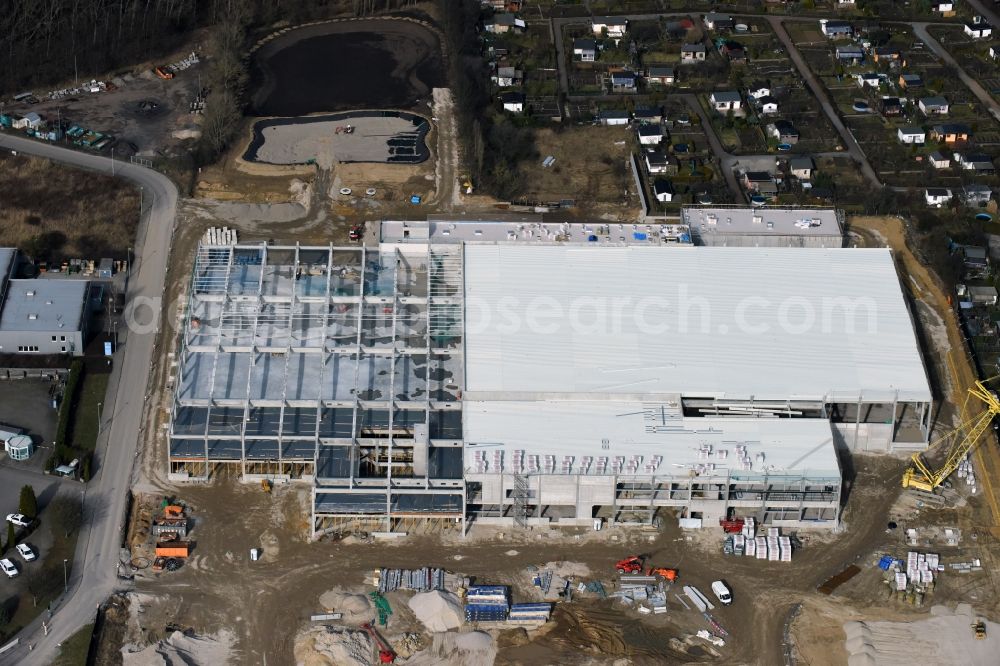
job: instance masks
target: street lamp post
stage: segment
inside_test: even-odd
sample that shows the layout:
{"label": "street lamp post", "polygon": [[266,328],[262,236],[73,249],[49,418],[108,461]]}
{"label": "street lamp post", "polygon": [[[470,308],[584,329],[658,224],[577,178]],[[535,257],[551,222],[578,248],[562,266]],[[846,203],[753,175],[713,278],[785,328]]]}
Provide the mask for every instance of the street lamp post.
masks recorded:
{"label": "street lamp post", "polygon": [[68,580],[67,565],[68,559],[63,559],[64,569],[64,592],[68,591]]}

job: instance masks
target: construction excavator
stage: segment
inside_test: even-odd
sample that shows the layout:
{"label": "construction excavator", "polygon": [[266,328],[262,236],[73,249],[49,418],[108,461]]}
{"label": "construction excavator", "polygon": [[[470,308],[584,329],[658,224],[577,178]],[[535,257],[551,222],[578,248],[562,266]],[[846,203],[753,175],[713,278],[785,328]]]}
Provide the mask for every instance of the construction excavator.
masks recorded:
{"label": "construction excavator", "polygon": [[643,560],[640,556],[634,555],[617,562],[615,566],[616,570],[619,574],[641,574],[643,567]]}
{"label": "construction excavator", "polygon": [[677,579],[678,573],[676,569],[660,567],[655,567],[648,570],[647,575],[652,576],[658,576],[669,582],[673,582]]}
{"label": "construction excavator", "polygon": [[[912,466],[905,471],[902,482],[904,488],[933,492],[957,469],[967,455],[975,448],[1000,412],[1000,400],[994,392],[989,389],[984,381],[977,381],[974,387],[970,388],[963,411],[962,423],[944,436],[936,440],[928,447],[928,451],[940,449],[948,452],[943,464],[932,471],[920,453],[915,453],[912,457]],[[969,416],[969,402],[972,398],[979,402],[973,404],[975,415]],[[981,402],[983,410],[975,409]]]}

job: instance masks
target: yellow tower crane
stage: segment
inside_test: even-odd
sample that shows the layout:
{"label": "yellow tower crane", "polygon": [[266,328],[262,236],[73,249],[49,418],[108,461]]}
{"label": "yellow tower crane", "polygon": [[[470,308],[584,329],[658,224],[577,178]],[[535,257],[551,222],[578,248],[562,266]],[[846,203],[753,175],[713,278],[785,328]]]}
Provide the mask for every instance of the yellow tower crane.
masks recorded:
{"label": "yellow tower crane", "polygon": [[902,481],[903,487],[932,492],[956,470],[966,455],[974,449],[990,426],[995,416],[1000,415],[1000,399],[981,381],[977,381],[974,387],[969,389],[968,398],[976,398],[986,408],[970,418],[964,418],[962,423],[956,428],[931,444],[930,448],[946,448],[948,451],[946,461],[937,469],[932,471],[924,461],[920,453],[915,453],[912,457],[913,466],[905,471]]}

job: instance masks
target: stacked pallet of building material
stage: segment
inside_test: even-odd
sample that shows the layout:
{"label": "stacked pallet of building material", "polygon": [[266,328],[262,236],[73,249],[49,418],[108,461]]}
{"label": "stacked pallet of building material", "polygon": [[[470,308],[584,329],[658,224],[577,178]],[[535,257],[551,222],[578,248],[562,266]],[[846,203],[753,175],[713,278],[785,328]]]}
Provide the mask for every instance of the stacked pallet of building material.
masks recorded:
{"label": "stacked pallet of building material", "polygon": [[203,242],[208,245],[236,245],[238,241],[237,230],[226,227],[219,228],[213,227],[209,227],[206,231],[203,237]]}
{"label": "stacked pallet of building material", "polygon": [[768,559],[768,550],[767,537],[762,536],[758,536],[756,539],[756,559]]}
{"label": "stacked pallet of building material", "polygon": [[425,567],[420,569],[411,570],[389,569],[380,569],[376,573],[380,593],[385,593],[399,589],[419,591],[440,590],[444,589],[444,569]]}
{"label": "stacked pallet of building material", "polygon": [[768,559],[771,561],[780,561],[779,540],[778,536],[767,536],[768,550]]}
{"label": "stacked pallet of building material", "polygon": [[656,576],[634,575],[621,575],[619,578],[619,585],[620,589],[645,588],[648,586],[654,586],[659,582]]}
{"label": "stacked pallet of building material", "polygon": [[520,604],[514,604],[510,606],[508,617],[508,622],[516,624],[534,624],[547,622],[551,618],[552,603],[522,603]]}
{"label": "stacked pallet of building material", "polygon": [[756,526],[755,519],[751,517],[745,519],[744,525],[742,530],[742,534],[748,539],[754,539],[756,535]]}
{"label": "stacked pallet of building material", "polygon": [[905,591],[907,586],[907,574],[900,572],[895,574],[896,591]]}
{"label": "stacked pallet of building material", "polygon": [[510,606],[508,588],[504,586],[482,586],[469,586],[466,597],[465,615],[467,621],[506,621]]}
{"label": "stacked pallet of building material", "polygon": [[907,555],[906,576],[912,581],[916,576],[919,553],[915,551],[910,551]]}
{"label": "stacked pallet of building material", "polygon": [[908,553],[907,564],[907,576],[911,582],[924,585],[933,583],[935,574],[938,570],[939,564],[939,556],[936,554],[926,554],[913,551]]}
{"label": "stacked pallet of building material", "polygon": [[780,560],[784,562],[790,562],[792,557],[792,548],[789,536],[781,536],[779,538]]}
{"label": "stacked pallet of building material", "polygon": [[735,555],[739,556],[745,553],[747,543],[746,538],[743,534],[738,534],[733,537],[734,556]]}
{"label": "stacked pallet of building material", "polygon": [[754,538],[746,538],[746,544],[745,555],[749,557],[755,557],[756,553],[756,542]]}

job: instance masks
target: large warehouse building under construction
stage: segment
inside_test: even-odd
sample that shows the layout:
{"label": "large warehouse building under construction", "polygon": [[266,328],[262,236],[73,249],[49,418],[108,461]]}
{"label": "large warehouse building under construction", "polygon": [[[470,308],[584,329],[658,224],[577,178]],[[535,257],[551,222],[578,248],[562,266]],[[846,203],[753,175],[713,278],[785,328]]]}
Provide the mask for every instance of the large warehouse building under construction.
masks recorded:
{"label": "large warehouse building under construction", "polygon": [[244,479],[304,480],[313,484],[313,529],[318,533],[344,520],[377,519],[393,530],[402,519],[433,518],[486,523],[589,525],[595,519],[643,521],[670,510],[691,525],[716,523],[724,515],[754,516],[764,524],[834,526],[839,518],[842,482],[837,450],[878,452],[926,447],[933,401],[907,306],[888,249],[696,247],[654,235],[629,234],[629,242],[594,242],[597,234],[525,234],[522,224],[497,233],[499,223],[457,222],[435,234],[426,224],[390,223],[378,246],[203,245],[198,249],[179,358],[170,431],[170,472],[175,479],[206,479],[223,467],[236,468]]}

